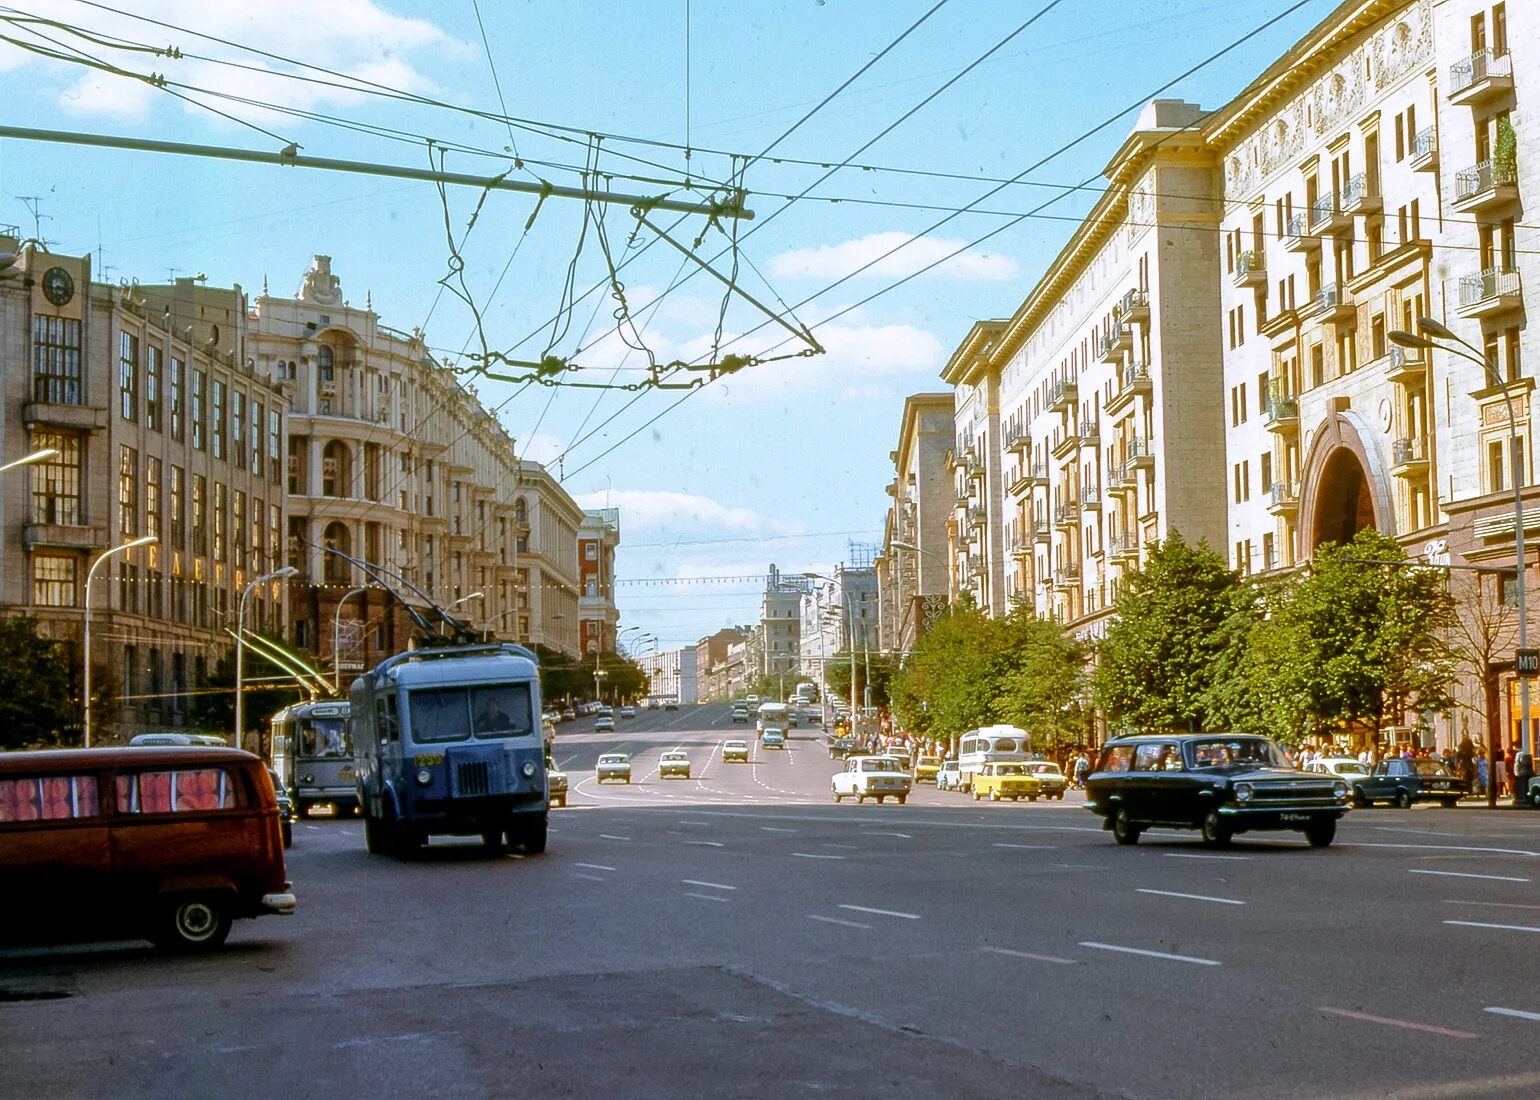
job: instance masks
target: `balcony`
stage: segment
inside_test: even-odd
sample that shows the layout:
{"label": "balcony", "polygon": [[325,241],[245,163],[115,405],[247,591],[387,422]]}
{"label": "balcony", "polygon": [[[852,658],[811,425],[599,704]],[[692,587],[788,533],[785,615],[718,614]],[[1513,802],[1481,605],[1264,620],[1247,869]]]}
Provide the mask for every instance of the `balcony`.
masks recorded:
{"label": "balcony", "polygon": [[1477,52],[1470,57],[1451,66],[1449,74],[1450,81],[1449,100],[1456,105],[1476,106],[1503,95],[1511,94],[1513,90],[1512,57],[1509,53],[1495,54],[1490,49]]}
{"label": "balcony", "polygon": [[1472,167],[1457,172],[1455,178],[1455,192],[1451,206],[1456,212],[1474,214],[1483,213],[1502,205],[1516,202],[1518,198],[1515,166],[1510,163],[1499,165],[1491,158]]}
{"label": "balcony", "polygon": [[1070,563],[1055,568],[1053,572],[1055,586],[1065,586],[1077,583],[1081,576],[1081,569],[1078,563]]}
{"label": "balcony", "polygon": [[1406,385],[1420,385],[1426,373],[1426,362],[1420,350],[1396,346],[1391,348],[1387,357],[1386,376],[1388,380]]}
{"label": "balcony", "polygon": [[982,506],[975,505],[968,508],[967,513],[968,522],[971,527],[978,528],[986,526],[988,521],[988,514],[987,509]]}
{"label": "balcony", "polygon": [[1362,172],[1350,178],[1344,187],[1341,198],[1341,210],[1351,217],[1371,215],[1378,213],[1382,208],[1382,200],[1378,187],[1372,186],[1367,172]]}
{"label": "balcony", "polygon": [[1148,397],[1152,390],[1152,375],[1148,364],[1135,363],[1125,365],[1116,377],[1119,384],[1117,391],[1109,398],[1104,406],[1104,412],[1110,416],[1119,417],[1131,408],[1135,397],[1142,395]]}
{"label": "balcony", "polygon": [[956,504],[960,506],[966,506],[971,498],[971,493],[966,484],[956,488],[954,499]]}
{"label": "balcony", "polygon": [[87,551],[108,548],[106,525],[93,525],[42,523],[25,523],[22,529],[22,546],[29,551],[40,548]]}
{"label": "balcony", "polygon": [[1018,465],[1006,469],[1005,480],[1007,494],[1016,495],[1021,493],[1029,487],[1030,482],[1024,475],[1022,466]]}
{"label": "balcony", "polygon": [[1519,271],[1490,268],[1465,276],[1459,280],[1457,313],[1464,318],[1480,318],[1521,308],[1522,302]]}
{"label": "balcony", "polygon": [[1012,538],[1009,548],[1010,556],[1017,558],[1025,558],[1031,556],[1033,539],[1033,532],[1030,527],[1026,527]]}
{"label": "balcony", "polygon": [[1142,550],[1136,535],[1124,533],[1109,536],[1107,546],[1108,557],[1114,560],[1131,559],[1136,563]]}
{"label": "balcony", "polygon": [[1155,451],[1152,438],[1144,437],[1132,437],[1127,440],[1125,450],[1125,469],[1152,468],[1155,460]]}
{"label": "balcony", "polygon": [[1066,380],[1055,383],[1049,392],[1048,411],[1064,411],[1070,409],[1078,398],[1078,391],[1077,382],[1073,380]]}
{"label": "balcony", "polygon": [[108,424],[109,411],[106,407],[55,402],[32,401],[22,405],[22,418],[24,425],[29,428],[37,427],[60,428],[77,432],[96,432],[104,430]]}
{"label": "balcony", "polygon": [[1406,477],[1418,476],[1425,473],[1428,465],[1428,452],[1427,437],[1423,436],[1402,437],[1393,442],[1391,470],[1392,475]]}
{"label": "balcony", "polygon": [[1257,288],[1266,286],[1267,280],[1265,253],[1260,250],[1244,250],[1236,259],[1233,280],[1237,288]]}
{"label": "balcony", "polygon": [[1312,232],[1332,236],[1351,235],[1353,231],[1353,217],[1342,208],[1335,191],[1328,191],[1320,194],[1311,205],[1310,214],[1310,227]]}
{"label": "balcony", "polygon": [[1005,448],[1008,453],[1021,453],[1029,449],[1031,445],[1030,437],[1023,427],[1019,425],[1012,425],[1007,428],[1005,434]]}
{"label": "balcony", "polygon": [[1052,531],[1050,525],[1039,520],[1034,521],[1030,530],[1031,536],[1034,543],[1049,544],[1052,538]]}
{"label": "balcony", "polygon": [[1320,237],[1309,227],[1307,215],[1302,212],[1291,215],[1286,226],[1284,238],[1284,249],[1292,253],[1305,254],[1319,251],[1321,247]]}
{"label": "balcony", "polygon": [[1267,400],[1264,415],[1264,425],[1269,431],[1281,434],[1290,434],[1297,433],[1299,425],[1298,399],[1293,395],[1270,394]]}
{"label": "balcony", "polygon": [[1082,486],[1080,493],[1080,506],[1083,511],[1088,510],[1100,511],[1101,507],[1101,496],[1098,488],[1094,486]]}
{"label": "balcony", "polygon": [[1128,496],[1137,492],[1137,476],[1131,464],[1126,464],[1109,470],[1105,480],[1106,490],[1108,497]]}
{"label": "balcony", "polygon": [[1275,480],[1270,487],[1270,497],[1267,509],[1272,515],[1293,515],[1297,513],[1299,500],[1299,490],[1300,486],[1298,481]]}
{"label": "balcony", "polygon": [[1330,283],[1320,288],[1315,297],[1317,316],[1324,322],[1339,326],[1353,323],[1356,317],[1356,309],[1346,288],[1340,284]]}
{"label": "balcony", "polygon": [[1412,139],[1411,165],[1414,172],[1438,172],[1438,131],[1429,125],[1417,131],[1417,136]]}
{"label": "balcony", "polygon": [[977,556],[973,556],[968,558],[967,569],[968,574],[972,576],[982,576],[987,572],[987,568],[983,559]]}
{"label": "balcony", "polygon": [[1099,443],[1099,426],[1094,422],[1089,422],[1081,425],[1078,435],[1079,446],[1095,448]]}
{"label": "balcony", "polygon": [[987,469],[985,464],[979,456],[970,452],[964,456],[964,466],[967,476],[971,479],[984,479],[987,475]]}
{"label": "balcony", "polygon": [[1127,292],[1119,302],[1115,310],[1115,317],[1127,324],[1148,323],[1150,314],[1149,298],[1146,290],[1134,289]]}
{"label": "balcony", "polygon": [[1080,515],[1080,508],[1079,503],[1072,501],[1057,504],[1055,511],[1054,526],[1060,529],[1071,530],[1078,526]]}

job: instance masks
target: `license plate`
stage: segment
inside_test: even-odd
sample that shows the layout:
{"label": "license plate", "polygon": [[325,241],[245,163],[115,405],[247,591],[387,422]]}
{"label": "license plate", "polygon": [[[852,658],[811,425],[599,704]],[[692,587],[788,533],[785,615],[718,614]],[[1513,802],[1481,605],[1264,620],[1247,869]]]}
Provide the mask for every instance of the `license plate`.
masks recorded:
{"label": "license plate", "polygon": [[1313,819],[1313,815],[1298,813],[1282,813],[1278,816],[1280,821],[1289,822],[1308,822]]}

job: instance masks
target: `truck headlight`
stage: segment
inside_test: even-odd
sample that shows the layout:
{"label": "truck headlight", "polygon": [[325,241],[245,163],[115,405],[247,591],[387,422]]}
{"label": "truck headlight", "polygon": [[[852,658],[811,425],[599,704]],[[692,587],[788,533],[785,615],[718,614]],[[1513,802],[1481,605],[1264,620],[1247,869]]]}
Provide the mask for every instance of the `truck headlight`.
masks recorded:
{"label": "truck headlight", "polygon": [[1234,793],[1235,799],[1239,802],[1249,802],[1254,797],[1254,789],[1252,785],[1248,783],[1237,783],[1234,789]]}
{"label": "truck headlight", "polygon": [[1346,783],[1339,781],[1333,785],[1333,795],[1338,800],[1344,800],[1348,798],[1349,794],[1349,789]]}
{"label": "truck headlight", "polygon": [[419,784],[425,786],[431,783],[432,777],[432,773],[430,769],[426,768],[420,768],[416,774],[416,779]]}
{"label": "truck headlight", "polygon": [[523,764],[521,770],[523,775],[527,778],[532,778],[536,772],[536,767],[533,761],[526,760]]}

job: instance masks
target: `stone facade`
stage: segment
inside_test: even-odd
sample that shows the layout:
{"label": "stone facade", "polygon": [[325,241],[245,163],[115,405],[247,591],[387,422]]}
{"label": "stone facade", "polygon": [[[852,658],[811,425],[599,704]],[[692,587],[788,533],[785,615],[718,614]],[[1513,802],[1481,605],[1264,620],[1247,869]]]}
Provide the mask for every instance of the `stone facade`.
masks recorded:
{"label": "stone facade", "polygon": [[[885,517],[882,550],[876,561],[879,596],[880,650],[902,655],[910,651],[938,606],[944,604],[950,589],[948,527],[955,507],[953,481],[946,462],[954,437],[952,395],[947,392],[913,395],[905,401],[897,448],[890,455],[894,465],[894,480],[886,487],[892,502]],[[804,643],[804,666],[807,670],[807,648]]]}

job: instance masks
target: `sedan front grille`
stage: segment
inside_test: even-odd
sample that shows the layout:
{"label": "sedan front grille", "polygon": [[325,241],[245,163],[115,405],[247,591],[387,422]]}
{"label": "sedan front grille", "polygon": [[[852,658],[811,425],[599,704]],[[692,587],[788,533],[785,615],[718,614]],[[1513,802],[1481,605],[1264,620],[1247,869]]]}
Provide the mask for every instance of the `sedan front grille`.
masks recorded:
{"label": "sedan front grille", "polygon": [[1289,783],[1255,784],[1252,803],[1279,803],[1306,800],[1330,800],[1335,798],[1333,784],[1329,783],[1308,782],[1306,783]]}

